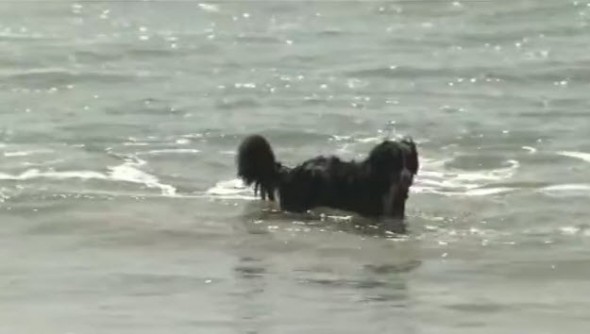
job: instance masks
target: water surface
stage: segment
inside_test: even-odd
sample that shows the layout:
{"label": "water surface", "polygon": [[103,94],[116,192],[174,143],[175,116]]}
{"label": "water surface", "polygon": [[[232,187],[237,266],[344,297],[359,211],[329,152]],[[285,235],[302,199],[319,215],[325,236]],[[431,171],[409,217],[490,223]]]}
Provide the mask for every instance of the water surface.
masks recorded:
{"label": "water surface", "polygon": [[[0,269],[0,332],[13,333],[500,333],[586,333],[589,325],[590,262],[588,218],[590,145],[589,99],[590,6],[582,1],[523,1],[272,2],[231,2],[201,3],[189,1],[0,2]],[[290,165],[316,154],[335,153],[347,158],[360,158],[386,135],[412,135],[419,144],[423,167],[408,203],[410,233],[405,237],[385,235],[369,228],[354,228],[367,222],[341,213],[300,217],[276,213],[235,180],[234,151],[242,137],[255,131],[268,136],[281,160]]]}

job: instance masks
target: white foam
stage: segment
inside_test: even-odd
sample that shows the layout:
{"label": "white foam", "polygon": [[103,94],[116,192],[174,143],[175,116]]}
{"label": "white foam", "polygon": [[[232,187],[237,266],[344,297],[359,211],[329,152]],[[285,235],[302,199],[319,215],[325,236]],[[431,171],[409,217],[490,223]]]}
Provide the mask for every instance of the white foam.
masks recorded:
{"label": "white foam", "polygon": [[342,154],[349,154],[354,153],[349,149],[350,145],[348,144],[343,144],[341,147],[336,150],[337,153]]}
{"label": "white foam", "polygon": [[54,171],[52,170],[42,171],[38,169],[30,169],[18,174],[12,174],[0,173],[0,180],[28,180],[41,178],[58,180],[75,179],[87,180],[92,179],[112,181],[119,181],[139,184],[143,184],[149,188],[161,189],[162,195],[168,196],[172,196],[176,195],[176,188],[170,185],[161,183],[158,178],[137,168],[138,167],[145,164],[145,161],[137,159],[134,161],[129,161],[117,166],[108,167],[109,173],[103,173],[89,170],[71,171]]}
{"label": "white foam", "polygon": [[142,155],[146,154],[148,155],[169,154],[196,154],[201,152],[200,150],[196,149],[158,149],[154,150],[140,152],[136,154]]}
{"label": "white foam", "polygon": [[590,153],[581,152],[571,151],[561,151],[556,153],[565,156],[582,160],[590,163]]}
{"label": "white foam", "polygon": [[343,136],[336,135],[332,135],[330,139],[330,140],[337,141],[348,141],[353,137],[346,135],[341,135]]}
{"label": "white foam", "polygon": [[54,160],[49,160],[38,162],[34,162],[26,161],[22,163],[22,165],[28,167],[32,167],[36,166],[37,167],[42,166],[53,165],[64,161],[64,159],[52,159]]}
{"label": "white foam", "polygon": [[574,235],[578,234],[582,230],[580,227],[572,226],[565,226],[560,228],[559,227],[560,232],[565,235]]}
{"label": "white foam", "polygon": [[541,188],[540,191],[545,194],[550,196],[563,197],[574,197],[579,196],[586,197],[590,196],[590,184],[562,184],[558,185],[553,185]]}
{"label": "white foam", "polygon": [[379,143],[384,140],[383,139],[382,137],[368,137],[364,138],[358,138],[357,141],[361,143]]}
{"label": "white foam", "polygon": [[538,150],[536,148],[529,146],[522,146],[521,148],[524,150],[528,151],[531,154],[537,153]]}
{"label": "white foam", "polygon": [[125,146],[149,146],[150,144],[151,143],[143,142],[126,142],[122,144]]}
{"label": "white foam", "polygon": [[204,11],[209,12],[219,12],[219,7],[216,5],[205,3],[200,3],[199,2],[198,7]]}
{"label": "white foam", "polygon": [[54,151],[48,150],[26,150],[24,151],[19,151],[5,152],[3,153],[4,157],[15,157],[28,156],[41,153],[49,153]]}
{"label": "white foam", "polygon": [[10,196],[7,192],[7,189],[3,188],[0,188],[0,203],[2,203],[6,201],[6,200],[10,198]]}
{"label": "white foam", "polygon": [[413,186],[411,191],[414,193],[423,193],[434,194],[444,196],[468,196],[470,197],[495,195],[510,192],[516,190],[515,188],[503,187],[488,188],[470,189],[464,190],[442,189],[430,188],[417,186]]}
{"label": "white foam", "polygon": [[206,191],[207,195],[217,198],[226,199],[244,199],[248,200],[257,198],[252,194],[252,189],[248,187],[239,179],[233,179],[231,180],[221,181],[211,188]]}
{"label": "white foam", "polygon": [[17,175],[8,174],[4,173],[0,173],[0,179],[5,180],[26,180],[42,178],[57,179],[61,180],[66,179],[70,179],[74,178],[81,179],[107,179],[107,176],[101,173],[92,171],[63,171],[59,172],[53,171],[41,171],[37,169],[29,169]]}
{"label": "white foam", "polygon": [[422,169],[419,173],[415,184],[412,188],[412,192],[423,193],[429,193],[450,196],[482,196],[493,195],[513,191],[513,188],[503,187],[494,187],[494,184],[511,178],[519,167],[518,161],[512,160],[507,160],[508,166],[500,168],[487,170],[466,172],[458,170],[443,170],[446,160],[436,161],[426,159],[422,159]]}
{"label": "white foam", "polygon": [[146,162],[136,158],[135,161],[128,161],[120,165],[107,168],[110,170],[109,175],[109,179],[134,183],[143,184],[149,188],[156,188],[161,190],[163,195],[170,196],[174,196],[176,193],[176,188],[170,185],[161,183],[158,178],[137,168],[138,167],[146,164]]}
{"label": "white foam", "polygon": [[504,187],[494,187],[496,188],[491,187],[493,188],[488,188],[472,189],[465,192],[465,195],[470,196],[483,196],[494,195],[509,192],[510,192],[516,189],[512,188]]}

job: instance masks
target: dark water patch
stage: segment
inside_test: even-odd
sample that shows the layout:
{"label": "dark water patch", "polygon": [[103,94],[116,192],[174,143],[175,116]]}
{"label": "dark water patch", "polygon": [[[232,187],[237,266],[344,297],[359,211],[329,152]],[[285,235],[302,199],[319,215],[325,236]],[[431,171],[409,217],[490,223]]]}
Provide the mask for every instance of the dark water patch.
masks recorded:
{"label": "dark water patch", "polygon": [[414,261],[410,261],[406,263],[394,264],[372,265],[374,264],[365,265],[364,268],[369,271],[373,273],[381,275],[386,274],[405,273],[410,272],[417,268],[422,264],[418,259]]}
{"label": "dark water patch", "polygon": [[454,73],[447,68],[438,67],[426,68],[428,67],[407,66],[385,65],[385,66],[363,69],[358,69],[345,71],[343,74],[353,77],[370,78],[401,78],[406,79],[442,77],[447,77]]}
{"label": "dark water patch", "polygon": [[238,35],[235,39],[237,42],[256,45],[271,45],[284,44],[284,40],[276,36],[272,35],[256,34],[249,33],[245,34]]}
{"label": "dark water patch", "polygon": [[64,86],[76,84],[121,84],[139,81],[145,79],[156,79],[157,76],[143,72],[128,73],[103,71],[99,72],[85,72],[73,71],[62,69],[49,69],[43,70],[29,71],[0,75],[0,81],[11,86],[23,86],[29,88],[43,88],[47,89],[58,86]]}
{"label": "dark water patch", "polygon": [[[453,310],[462,312],[475,313],[485,313],[485,314],[501,312],[505,311],[510,308],[508,305],[505,305],[493,303],[467,303],[465,304],[455,304],[447,305],[446,307]],[[469,327],[478,326],[476,327],[483,325],[483,323],[472,323]]]}
{"label": "dark water patch", "polygon": [[452,161],[447,162],[445,165],[446,167],[455,169],[464,170],[480,171],[485,170],[494,169],[507,168],[513,165],[506,161],[504,157],[496,155],[490,154],[463,154],[454,157]]}

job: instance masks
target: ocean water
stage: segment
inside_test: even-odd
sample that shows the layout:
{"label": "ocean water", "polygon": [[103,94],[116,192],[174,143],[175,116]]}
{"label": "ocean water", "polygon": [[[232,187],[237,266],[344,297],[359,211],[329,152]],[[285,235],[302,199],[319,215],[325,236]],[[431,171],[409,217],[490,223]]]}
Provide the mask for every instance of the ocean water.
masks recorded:
{"label": "ocean water", "polygon": [[[191,1],[1,1],[0,11],[0,333],[531,333],[587,333],[590,326],[590,139],[590,4],[586,1],[452,1],[226,1],[203,3]],[[255,131],[269,138],[280,160],[290,165],[317,154],[337,154],[346,158],[362,158],[375,143],[388,136],[411,135],[418,142],[423,165],[408,204],[408,235],[387,235],[366,227],[367,221],[341,212],[322,212],[301,216],[278,213],[235,179],[234,152],[241,138]]]}

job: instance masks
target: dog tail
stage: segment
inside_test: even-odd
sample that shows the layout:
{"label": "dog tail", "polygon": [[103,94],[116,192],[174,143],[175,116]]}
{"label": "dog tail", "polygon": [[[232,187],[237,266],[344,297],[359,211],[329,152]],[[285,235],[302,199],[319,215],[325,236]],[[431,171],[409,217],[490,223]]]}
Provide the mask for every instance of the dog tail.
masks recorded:
{"label": "dog tail", "polygon": [[279,165],[276,161],[273,151],[268,141],[262,135],[250,135],[241,142],[238,149],[237,162],[238,176],[248,185],[254,184],[255,188],[255,193],[263,199],[268,199],[274,202],[275,196],[275,191],[278,186],[279,174]]}

